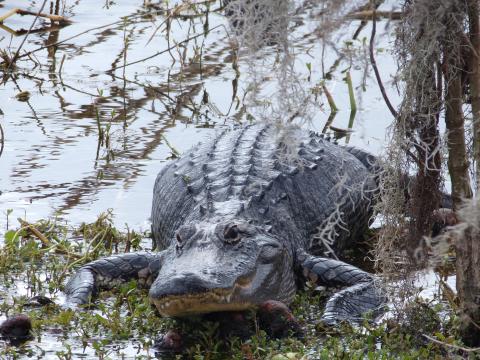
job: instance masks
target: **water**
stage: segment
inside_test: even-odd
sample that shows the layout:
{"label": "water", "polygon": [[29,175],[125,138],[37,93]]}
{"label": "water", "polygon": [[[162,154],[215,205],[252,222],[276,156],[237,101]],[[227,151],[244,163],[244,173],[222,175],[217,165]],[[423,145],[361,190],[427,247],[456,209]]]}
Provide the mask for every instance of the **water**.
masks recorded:
{"label": "water", "polygon": [[[238,74],[233,67],[233,53],[227,19],[218,11],[219,2],[211,2],[208,16],[197,16],[190,10],[182,11],[183,17],[171,17],[169,32],[165,28],[168,21],[164,1],[147,5],[139,1],[59,1],[59,13],[74,21],[70,26],[30,34],[19,53],[35,52],[18,60],[16,71],[0,85],[0,119],[5,135],[5,148],[0,161],[0,240],[7,229],[7,210],[11,209],[9,227],[18,227],[17,216],[32,221],[57,215],[72,224],[94,221],[100,213],[112,208],[116,226],[140,230],[148,229],[153,185],[157,172],[178,153],[182,153],[200,140],[212,134],[216,128],[247,121],[243,100],[249,84],[248,63],[253,58],[240,58]],[[326,83],[340,110],[332,122],[333,127],[347,129],[350,121],[349,100],[344,71],[350,69],[359,109],[354,119],[351,135],[340,140],[378,154],[385,146],[385,133],[392,120],[369,68],[365,74],[364,62],[344,56]],[[307,88],[322,80],[322,69],[329,69],[346,50],[345,40],[349,41],[361,22],[354,20],[344,26],[326,45],[322,61],[322,43],[317,38],[316,11],[305,3],[297,13],[298,21],[291,35],[299,40],[295,43],[296,67]],[[392,32],[385,21],[379,21],[378,49],[377,60],[393,102],[398,104],[399,96],[389,82],[396,69],[390,52]],[[15,31],[29,28],[35,17],[14,15],[6,20],[0,30],[0,47],[12,56],[26,36],[15,36]],[[330,114],[326,99],[321,96],[309,127],[322,131]],[[44,1],[26,1],[0,0],[0,15],[20,5],[25,10],[38,11]],[[371,27],[369,23],[351,47],[364,58]],[[49,353],[60,346],[61,341],[52,335],[46,343],[36,344]],[[265,97],[274,85],[274,79],[266,75],[263,86]],[[22,91],[29,91],[28,101],[21,101],[16,97]],[[99,142],[99,127],[110,140]],[[34,29],[49,27],[47,22],[39,20]],[[44,13],[56,5],[47,2]],[[202,35],[207,27],[211,30],[207,36]],[[171,1],[170,8],[181,2]],[[123,343],[129,349],[133,343]],[[390,8],[393,0],[384,6]]]}
{"label": "water", "polygon": [[[0,210],[13,209],[10,218],[25,217],[31,221],[59,214],[73,223],[93,221],[100,212],[112,207],[117,226],[127,223],[134,228],[148,228],[153,182],[158,171],[168,162],[172,152],[165,139],[180,153],[212,132],[213,128],[246,118],[237,102],[241,100],[249,82],[246,64],[241,62],[237,96],[233,103],[235,72],[232,68],[232,52],[225,27],[218,27],[209,34],[184,43],[185,47],[173,50],[139,63],[112,71],[112,67],[142,59],[169,48],[163,26],[155,32],[165,19],[160,5],[153,9],[131,1],[103,2],[88,1],[66,2],[64,15],[73,20],[73,24],[56,31],[31,34],[23,46],[21,53],[63,40],[99,26],[115,24],[91,31],[53,47],[35,52],[32,57],[39,65],[25,57],[18,62],[19,72],[0,87],[0,107],[4,114],[0,119],[5,130],[5,149],[0,161]],[[391,120],[374,80],[368,76],[364,93],[359,87],[364,72],[360,63],[352,66],[352,77],[360,107],[354,122],[351,144],[379,153],[384,143],[384,133]],[[321,77],[319,61],[320,43],[315,37],[313,19],[296,29],[300,32],[310,32],[297,46],[298,69],[306,74],[306,61],[312,64],[312,81],[305,86],[313,86]],[[334,120],[334,127],[347,128],[349,118],[348,91],[341,72],[349,66],[348,60],[340,63],[327,85],[341,111]],[[203,33],[205,16],[191,20],[172,19],[169,44]],[[25,36],[12,36],[5,30],[0,30],[1,48],[13,53]],[[101,146],[97,154],[98,136],[96,108],[99,112],[101,128],[110,124],[110,147]],[[15,30],[29,28],[34,17],[15,15],[3,24]],[[395,69],[390,54],[378,53],[378,60],[386,81]],[[322,129],[329,115],[328,105],[323,104],[314,118],[313,128]],[[210,29],[227,24],[222,14],[210,12],[208,19]],[[353,21],[338,39],[337,44],[350,37],[358,26],[359,21]],[[327,48],[324,67],[329,68],[339,56]],[[37,11],[42,2],[30,1],[22,4],[26,10]],[[4,13],[19,4],[15,1],[3,1],[0,12]],[[21,91],[28,91],[31,97],[24,103],[14,97]],[[390,40],[386,32],[379,40],[379,47],[388,48]],[[0,214],[0,232],[6,228],[6,215]],[[368,25],[359,38],[369,34]],[[198,57],[199,48],[203,57],[201,64]],[[354,47],[361,47],[361,41],[356,41]],[[125,41],[129,44],[124,55]]]}

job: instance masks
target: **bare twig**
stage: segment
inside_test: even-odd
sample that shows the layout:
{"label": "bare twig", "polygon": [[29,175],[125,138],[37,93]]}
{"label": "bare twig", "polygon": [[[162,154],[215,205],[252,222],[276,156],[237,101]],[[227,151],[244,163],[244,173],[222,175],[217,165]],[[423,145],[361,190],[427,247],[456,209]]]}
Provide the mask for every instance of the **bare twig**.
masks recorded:
{"label": "bare twig", "polygon": [[372,20],[376,17],[384,18],[392,20],[401,20],[405,13],[401,12],[395,11],[388,12],[390,11],[382,11],[364,10],[366,11],[361,11],[350,13],[347,17],[352,19],[361,20]]}
{"label": "bare twig", "polygon": [[31,224],[24,220],[20,218],[18,218],[18,220],[22,227],[27,229],[41,241],[43,245],[49,247],[53,246],[57,248],[54,250],[58,253],[63,254],[76,258],[80,258],[81,256],[77,254],[71,252],[59,243],[55,243],[51,241],[41,232]]}
{"label": "bare twig", "polygon": [[[123,24],[125,20],[121,20],[117,21],[103,25],[91,28],[65,39],[48,45],[42,46],[36,49],[30,51],[19,56],[18,55],[18,59],[31,55],[33,53],[52,47],[56,47],[71,40],[93,31],[116,25]],[[136,15],[131,18],[131,19],[140,18],[144,15]]]}
{"label": "bare twig", "polygon": [[66,54],[64,54],[61,60],[60,66],[58,72],[60,79],[62,76],[62,70],[66,56]]}
{"label": "bare twig", "polygon": [[217,28],[224,27],[224,25],[218,25],[207,31],[197,34],[181,41],[170,47],[166,49],[149,56],[120,66],[112,68],[112,70],[120,69],[129,66],[146,61],[177,48],[179,45],[183,44],[200,37],[205,36],[210,32],[217,29]]}
{"label": "bare twig", "polygon": [[[115,78],[115,79],[119,79],[129,83],[134,84],[141,87],[152,91],[164,97],[165,97],[173,103],[176,103],[176,100],[169,95],[169,94],[162,91],[149,84],[145,84],[137,81],[131,80],[125,77],[121,77],[116,75],[112,73],[111,76]],[[194,113],[196,109],[186,104],[183,105]]]}
{"label": "bare twig", "polygon": [[[201,5],[205,5],[213,2],[216,0],[208,0],[204,1],[189,3],[184,3],[176,5],[172,10],[166,10],[168,14],[162,22],[156,28],[153,33],[148,40],[146,44],[149,44],[163,24],[165,24],[173,18],[177,17],[181,17],[184,19],[191,17],[188,15],[182,15],[180,11]],[[199,15],[195,15],[195,17],[202,16],[206,15],[203,13]],[[221,9],[213,10],[213,12],[222,10]]]}
{"label": "bare twig", "polygon": [[388,97],[380,75],[374,55],[374,43],[376,32],[376,9],[373,10],[372,29],[369,47],[370,53],[370,60],[381,92],[385,102],[390,111],[394,118],[398,118],[398,113],[392,105]]}
{"label": "bare twig", "polygon": [[3,128],[1,122],[0,125],[0,157],[2,156],[4,147],[4,133]]}
{"label": "bare twig", "polygon": [[[32,29],[29,33],[30,34],[38,33],[42,33],[58,31],[63,28],[63,25],[54,24],[53,25],[41,27],[41,28]],[[0,23],[0,29],[4,30],[10,34],[17,37],[22,36],[28,33],[28,30],[24,29],[16,30],[14,30],[11,28],[2,23]]]}
{"label": "bare twig", "polygon": [[11,60],[6,71],[9,72],[11,67],[15,62],[18,58],[19,53],[28,36],[33,28],[38,18],[43,10],[47,0],[44,0],[44,1],[39,11],[34,19],[27,33],[23,39],[14,56]]}
{"label": "bare twig", "polygon": [[331,130],[335,131],[332,127],[333,120],[335,119],[335,116],[337,116],[337,112],[336,111],[332,111],[332,113],[331,111],[329,116],[328,114],[328,118],[326,122],[324,128],[323,126],[322,134],[326,134],[326,133],[328,129],[333,129]]}
{"label": "bare twig", "polygon": [[22,227],[27,228],[46,246],[50,246],[52,244],[51,243],[45,235],[44,235],[37,229],[32,225],[26,221],[20,218],[18,218],[18,220],[20,223]]}
{"label": "bare twig", "polygon": [[426,334],[422,334],[422,336],[431,341],[437,344],[441,345],[458,350],[464,351],[467,352],[478,352],[480,351],[480,347],[475,348],[471,348],[465,347],[460,346],[443,342],[427,335]]}
{"label": "bare twig", "polygon": [[8,18],[14,15],[14,14],[18,14],[22,16],[27,15],[33,15],[33,16],[46,18],[61,25],[67,25],[72,23],[72,21],[62,16],[58,15],[53,15],[42,13],[43,7],[42,8],[39,13],[30,12],[32,11],[23,10],[19,8],[15,8],[9,11],[5,14],[1,16],[0,17],[0,23],[2,23]]}
{"label": "bare twig", "polygon": [[338,112],[338,108],[336,105],[332,95],[331,94],[325,85],[326,84],[322,84],[322,88],[327,98],[327,100],[331,109],[331,112],[334,113]]}

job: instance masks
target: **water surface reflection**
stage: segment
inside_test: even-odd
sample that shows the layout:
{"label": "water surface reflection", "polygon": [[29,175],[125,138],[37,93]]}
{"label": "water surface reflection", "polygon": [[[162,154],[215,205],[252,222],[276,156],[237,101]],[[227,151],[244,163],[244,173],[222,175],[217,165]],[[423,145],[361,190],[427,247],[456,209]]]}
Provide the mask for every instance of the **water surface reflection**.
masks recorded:
{"label": "water surface reflection", "polygon": [[[113,207],[118,225],[127,223],[132,227],[148,228],[152,186],[158,170],[177,153],[181,153],[219,127],[249,119],[248,110],[243,102],[249,83],[247,71],[249,59],[241,59],[236,69],[236,55],[224,16],[215,10],[221,8],[221,2],[207,2],[178,16],[170,16],[163,2],[146,5],[142,2],[120,1],[116,3],[87,0],[79,2],[66,1],[58,13],[74,21],[70,26],[30,34],[22,49],[16,71],[0,85],[1,119],[6,134],[5,151],[0,160],[0,206],[1,210],[14,209],[14,216],[27,216],[31,221],[58,213],[73,222],[91,221],[102,211]],[[379,93],[373,80],[364,74],[364,69],[345,54],[343,41],[352,37],[360,25],[354,21],[333,41],[323,47],[318,40],[315,17],[318,13],[310,3],[297,2],[296,20],[292,27],[296,42],[299,74],[305,74],[306,86],[312,86],[325,75],[324,69],[330,69],[328,86],[341,110],[330,124],[337,128],[348,128],[350,124],[347,88],[342,80],[345,67],[350,67],[357,94],[362,97],[353,128],[356,132],[349,142],[376,151],[382,146],[384,129],[388,124],[389,115],[379,101]],[[0,47],[13,54],[24,38],[0,29]],[[321,131],[327,122],[329,110],[320,98],[312,126]],[[13,16],[5,21],[5,25],[15,30],[29,28],[32,16]],[[394,70],[391,60],[379,53],[379,61],[387,72]],[[1,3],[1,13],[19,5],[17,1],[7,0]],[[37,11],[40,3],[32,0],[22,4],[28,11]],[[274,78],[264,78],[266,98]],[[23,91],[28,91],[30,95],[24,102],[14,96]],[[264,50],[262,56],[276,56],[273,48]],[[5,229],[5,216],[0,216],[0,232]],[[379,41],[387,45],[388,35]],[[310,63],[310,70],[307,75],[305,63]],[[43,20],[39,20],[39,26],[49,25]],[[354,45],[362,50],[360,41]]]}

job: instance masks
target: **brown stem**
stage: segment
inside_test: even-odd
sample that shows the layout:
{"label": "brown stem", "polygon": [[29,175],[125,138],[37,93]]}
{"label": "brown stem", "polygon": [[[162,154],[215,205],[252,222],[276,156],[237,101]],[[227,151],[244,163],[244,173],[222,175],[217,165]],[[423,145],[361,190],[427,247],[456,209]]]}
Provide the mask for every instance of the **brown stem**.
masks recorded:
{"label": "brown stem", "polygon": [[[480,285],[480,235],[475,226],[467,228],[455,241],[456,255],[456,285],[459,302],[459,333],[464,343],[469,346],[480,346],[480,340]],[[479,18],[480,12],[478,0],[466,0],[468,14],[470,51],[467,62],[468,68],[468,76],[472,107],[474,156],[477,166],[476,173],[477,185],[480,179],[480,172],[478,168],[480,163],[480,67],[478,55],[480,51],[480,27]],[[452,170],[460,174],[452,174],[452,186],[455,190],[457,196],[472,197],[472,193],[468,182],[468,162],[464,160],[465,154],[453,152],[451,156],[457,156],[460,163],[455,167],[452,160]],[[464,36],[462,27],[457,32]],[[476,212],[480,203],[476,199]],[[454,143],[451,144],[449,135],[449,151],[451,145],[458,145]],[[454,203],[460,200],[453,197]],[[462,54],[454,54],[459,58]],[[460,178],[454,182],[455,176]],[[465,144],[460,144],[461,150]],[[460,87],[458,92],[463,91]],[[461,92],[458,96],[464,95]]]}
{"label": "brown stem", "polygon": [[474,160],[476,161],[476,188],[479,189],[480,175],[480,60],[478,56],[480,52],[480,33],[479,8],[478,1],[472,0],[467,1],[467,8],[469,20],[469,40],[470,44],[469,48],[468,65],[469,69],[468,73],[470,88],[470,93],[472,109],[473,131],[474,134],[473,141]]}
{"label": "brown stem", "polygon": [[385,102],[390,111],[394,118],[399,117],[397,112],[391,103],[389,99],[383,84],[377,65],[374,55],[374,43],[376,32],[376,11],[374,8],[373,13],[372,29],[369,47],[370,53],[370,61],[372,65],[377,81],[379,87]]}
{"label": "brown stem", "polygon": [[[448,63],[448,69],[445,75],[446,87],[446,106],[445,117],[447,132],[448,162],[448,167],[452,182],[452,197],[454,209],[458,209],[463,199],[472,197],[472,191],[470,185],[468,170],[469,166],[466,150],[463,110],[463,102],[462,100],[463,92],[460,72],[456,70],[458,66],[454,57],[460,56],[460,54],[447,53]],[[452,53],[455,50],[450,49]]]}
{"label": "brown stem", "polygon": [[[24,220],[20,218],[18,218],[18,220],[22,227],[27,229],[32,232],[32,234],[40,240],[44,246],[49,247],[53,245],[51,241],[41,232],[31,224]],[[77,258],[81,258],[81,256],[70,252],[62,246],[57,246],[55,250],[55,252],[59,253],[60,254],[65,254],[69,256]]]}
{"label": "brown stem", "polygon": [[383,11],[369,10],[365,10],[363,11],[359,11],[348,14],[348,18],[359,20],[373,20],[377,17],[393,20],[400,20],[404,17],[404,13],[403,12],[395,11]]}
{"label": "brown stem", "polygon": [[47,1],[48,0],[44,0],[44,1],[40,9],[30,27],[27,33],[20,44],[15,54],[8,65],[7,72],[7,74],[14,63],[15,63],[18,58],[19,53],[29,34],[33,28]]}
{"label": "brown stem", "polygon": [[3,128],[0,122],[0,157],[2,156],[4,148],[4,133]]}
{"label": "brown stem", "polygon": [[176,48],[180,45],[188,42],[197,38],[205,36],[210,32],[217,29],[218,28],[223,27],[223,25],[218,25],[205,32],[200,33],[189,37],[188,38],[181,41],[172,46],[171,46],[166,49],[144,58],[113,68],[111,69],[114,70],[119,69],[149,60],[155,57],[170,51]]}

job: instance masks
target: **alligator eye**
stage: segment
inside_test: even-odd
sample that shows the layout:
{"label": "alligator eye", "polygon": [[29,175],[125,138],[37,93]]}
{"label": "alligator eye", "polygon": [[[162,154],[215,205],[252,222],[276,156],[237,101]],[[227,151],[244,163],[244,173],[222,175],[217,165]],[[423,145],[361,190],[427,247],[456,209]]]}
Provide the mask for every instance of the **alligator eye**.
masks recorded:
{"label": "alligator eye", "polygon": [[237,225],[233,225],[227,227],[224,232],[224,238],[227,243],[234,243],[239,241],[240,239],[240,234]]}

